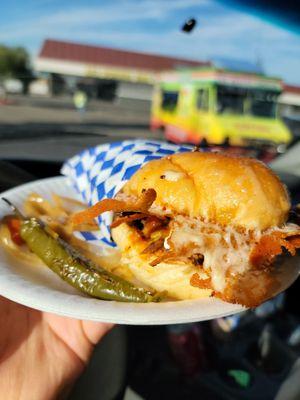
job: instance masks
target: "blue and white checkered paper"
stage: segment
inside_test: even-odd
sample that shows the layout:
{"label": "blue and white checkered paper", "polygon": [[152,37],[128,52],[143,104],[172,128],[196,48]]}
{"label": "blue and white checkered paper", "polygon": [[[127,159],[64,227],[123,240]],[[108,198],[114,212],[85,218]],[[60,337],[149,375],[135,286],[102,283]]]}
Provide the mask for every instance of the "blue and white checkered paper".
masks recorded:
{"label": "blue and white checkered paper", "polygon": [[[190,151],[193,147],[185,145],[181,146],[160,141],[144,140],[126,140],[126,141],[110,143],[87,149],[65,162],[62,168],[61,173],[69,178],[71,182],[80,196],[83,202],[92,205],[105,198],[113,198],[122,187],[141,166],[151,160],[158,159],[174,153]],[[87,232],[81,232],[77,234],[80,238],[93,243],[115,247],[115,243],[111,240],[110,227],[112,220],[112,212],[106,212],[98,217],[99,231]]]}

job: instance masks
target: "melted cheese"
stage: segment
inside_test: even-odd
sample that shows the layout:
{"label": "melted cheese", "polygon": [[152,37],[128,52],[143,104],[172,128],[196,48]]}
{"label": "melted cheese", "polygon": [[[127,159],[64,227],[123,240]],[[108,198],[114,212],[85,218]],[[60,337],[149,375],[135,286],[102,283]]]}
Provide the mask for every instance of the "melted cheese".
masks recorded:
{"label": "melted cheese", "polygon": [[192,245],[194,253],[201,253],[204,257],[204,261],[203,266],[206,271],[210,271],[212,281],[212,285],[215,290],[222,292],[226,285],[226,277],[228,273],[232,275],[243,274],[252,267],[249,261],[250,253],[263,235],[276,231],[287,232],[299,232],[299,227],[294,224],[287,224],[282,227],[275,227],[263,232],[258,230],[248,231],[243,231],[232,226],[223,226],[198,219],[194,219],[181,216],[176,216],[171,223],[171,232],[164,244],[165,248],[174,247],[177,252]]}
{"label": "melted cheese", "polygon": [[231,226],[223,227],[219,225],[195,219],[188,218],[181,216],[176,216],[171,224],[171,234],[167,240],[166,246],[174,247],[177,251],[192,245],[194,253],[200,253],[204,255],[204,261],[203,265],[204,269],[210,272],[213,288],[218,291],[223,291],[226,284],[226,276],[228,272],[233,275],[243,273],[250,267],[249,262],[249,255],[253,247],[258,241],[260,237],[260,232],[252,232],[251,235],[247,232],[242,232]]}

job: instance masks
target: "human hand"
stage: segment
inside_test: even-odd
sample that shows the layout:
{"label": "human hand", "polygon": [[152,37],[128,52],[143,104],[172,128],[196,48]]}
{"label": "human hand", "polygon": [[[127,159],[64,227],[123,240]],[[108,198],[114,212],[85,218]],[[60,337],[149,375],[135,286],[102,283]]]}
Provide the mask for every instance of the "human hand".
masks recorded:
{"label": "human hand", "polygon": [[68,392],[74,382],[81,373],[88,362],[93,350],[94,345],[112,328],[112,324],[76,320],[34,310],[0,297],[0,393],[5,393],[5,398],[9,400],[46,400],[63,398]]}

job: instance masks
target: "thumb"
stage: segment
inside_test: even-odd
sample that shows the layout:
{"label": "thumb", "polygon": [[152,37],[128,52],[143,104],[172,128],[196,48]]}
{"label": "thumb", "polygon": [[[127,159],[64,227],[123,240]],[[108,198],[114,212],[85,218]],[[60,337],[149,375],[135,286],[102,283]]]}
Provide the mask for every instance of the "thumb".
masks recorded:
{"label": "thumb", "polygon": [[97,322],[89,321],[81,321],[82,323],[82,328],[85,335],[89,341],[92,345],[96,345],[103,336],[109,331],[113,328],[114,324],[108,323]]}

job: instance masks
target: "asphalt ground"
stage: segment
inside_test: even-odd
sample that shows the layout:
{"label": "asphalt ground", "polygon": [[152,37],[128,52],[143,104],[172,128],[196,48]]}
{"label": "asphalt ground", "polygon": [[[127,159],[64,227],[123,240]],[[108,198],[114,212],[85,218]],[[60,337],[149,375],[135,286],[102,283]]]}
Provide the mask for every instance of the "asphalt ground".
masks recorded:
{"label": "asphalt ground", "polygon": [[90,101],[83,117],[75,109],[71,97],[55,98],[48,98],[24,96],[10,96],[4,104],[0,104],[0,159],[30,159],[56,161],[61,161],[86,147],[104,143],[132,138],[162,138],[162,134],[158,132],[149,131],[150,103],[145,101],[121,100],[112,102],[96,101]]}

